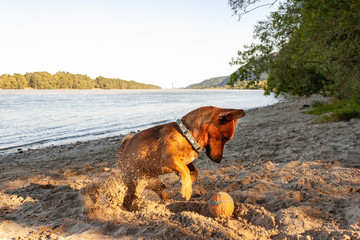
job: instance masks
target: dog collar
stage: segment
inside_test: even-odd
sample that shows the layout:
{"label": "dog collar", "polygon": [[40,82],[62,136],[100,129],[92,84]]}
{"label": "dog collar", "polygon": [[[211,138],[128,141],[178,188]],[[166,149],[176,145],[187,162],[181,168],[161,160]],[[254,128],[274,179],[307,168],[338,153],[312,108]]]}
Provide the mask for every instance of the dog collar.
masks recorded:
{"label": "dog collar", "polygon": [[176,122],[180,129],[183,135],[188,141],[195,150],[196,152],[200,153],[204,150],[203,149],[196,141],[191,134],[189,130],[188,130],[180,119],[179,118]]}

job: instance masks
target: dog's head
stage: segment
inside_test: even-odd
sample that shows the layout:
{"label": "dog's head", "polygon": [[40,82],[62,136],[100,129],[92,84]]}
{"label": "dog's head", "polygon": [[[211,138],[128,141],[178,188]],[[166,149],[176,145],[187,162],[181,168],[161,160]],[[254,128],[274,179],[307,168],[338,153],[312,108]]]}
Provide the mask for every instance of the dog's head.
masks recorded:
{"label": "dog's head", "polygon": [[243,110],[229,109],[216,109],[211,116],[204,129],[205,131],[205,147],[207,156],[214,162],[220,163],[222,158],[225,143],[232,139],[237,121],[237,120],[245,115],[245,113]]}

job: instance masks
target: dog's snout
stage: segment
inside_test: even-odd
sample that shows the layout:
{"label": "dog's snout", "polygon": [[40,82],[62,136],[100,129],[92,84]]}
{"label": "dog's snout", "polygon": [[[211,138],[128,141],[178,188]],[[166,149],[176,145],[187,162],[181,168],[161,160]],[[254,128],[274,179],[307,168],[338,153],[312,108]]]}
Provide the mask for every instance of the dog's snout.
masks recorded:
{"label": "dog's snout", "polygon": [[212,151],[211,147],[209,146],[204,147],[206,148],[206,152],[207,156],[211,159],[211,161],[218,163],[220,163],[222,159],[222,154],[220,155],[217,154],[216,156]]}

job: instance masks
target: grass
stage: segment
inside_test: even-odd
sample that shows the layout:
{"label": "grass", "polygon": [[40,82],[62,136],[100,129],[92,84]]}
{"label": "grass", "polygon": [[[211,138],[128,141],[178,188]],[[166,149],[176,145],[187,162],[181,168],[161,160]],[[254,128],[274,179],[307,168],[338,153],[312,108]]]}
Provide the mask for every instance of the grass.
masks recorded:
{"label": "grass", "polygon": [[358,102],[351,100],[339,100],[333,99],[326,103],[322,102],[316,102],[311,106],[313,106],[313,110],[303,112],[307,114],[319,115],[320,117],[314,123],[334,122],[343,121],[348,121],[353,118],[360,118],[360,105]]}

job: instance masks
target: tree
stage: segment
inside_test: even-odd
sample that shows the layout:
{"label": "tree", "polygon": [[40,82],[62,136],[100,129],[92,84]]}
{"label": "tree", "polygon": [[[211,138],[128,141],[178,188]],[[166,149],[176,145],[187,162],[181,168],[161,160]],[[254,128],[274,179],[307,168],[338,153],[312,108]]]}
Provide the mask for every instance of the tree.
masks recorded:
{"label": "tree", "polygon": [[27,82],[24,76],[20,74],[13,74],[12,76],[9,74],[4,74],[0,76],[0,88],[7,89],[24,89],[26,86],[27,88]]}
{"label": "tree", "polygon": [[25,89],[23,88],[27,87],[27,82],[24,76],[25,75],[23,75],[16,73],[12,76],[15,78],[16,82],[16,88],[19,89]]}
{"label": "tree", "polygon": [[8,74],[4,74],[0,76],[0,88],[7,89],[22,89],[26,87],[37,89],[91,89],[95,87],[105,89],[159,89],[160,87],[154,85],[148,84],[139,83],[134,81],[128,81],[120,79],[114,79],[110,78],[98,77],[94,80],[89,77],[90,76],[79,74],[72,74],[68,72],[62,72],[60,71],[53,75],[47,72],[39,72],[27,73],[24,75],[19,74],[15,74],[12,76]]}
{"label": "tree", "polygon": [[14,88],[13,85],[11,78],[11,75],[7,74],[4,74],[0,76],[0,87],[4,89],[12,89]]}
{"label": "tree", "polygon": [[[245,46],[245,51],[239,51],[237,58],[232,60],[231,64],[239,66],[239,70],[232,75],[230,85],[245,79],[252,73],[256,78],[247,85],[256,85],[262,73],[268,73],[268,80],[265,93],[273,92],[277,95],[284,93],[302,96],[307,96],[316,93],[344,98],[357,98],[360,102],[360,22],[360,1],[356,0],[288,0],[280,1],[277,11],[271,13],[269,17],[264,21],[259,22],[255,28],[254,37],[259,39],[261,43]],[[261,0],[229,0],[229,4],[238,15],[242,16],[247,10],[250,5]]]}
{"label": "tree", "polygon": [[55,88],[55,84],[54,79],[53,79],[51,74],[47,72],[33,72],[30,79],[30,87],[37,89],[50,89]]}
{"label": "tree", "polygon": [[60,89],[68,89],[72,88],[73,80],[72,82],[71,74],[68,72],[64,72],[60,71],[56,73],[53,76],[56,82],[57,88]]}

